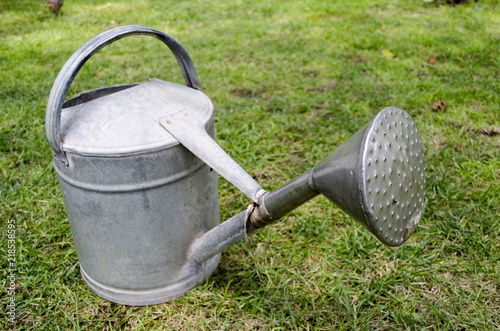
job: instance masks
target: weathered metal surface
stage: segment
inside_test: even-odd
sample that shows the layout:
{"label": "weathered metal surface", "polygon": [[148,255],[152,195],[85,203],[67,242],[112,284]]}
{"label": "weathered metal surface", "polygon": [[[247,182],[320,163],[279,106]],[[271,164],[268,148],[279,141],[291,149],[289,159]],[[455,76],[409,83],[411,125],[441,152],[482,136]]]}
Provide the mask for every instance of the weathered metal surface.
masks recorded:
{"label": "weathered metal surface", "polygon": [[235,186],[257,204],[260,198],[265,192],[259,184],[237,163],[213,140],[211,136],[207,134],[206,129],[203,124],[197,117],[193,115],[191,110],[183,109],[160,119],[160,124],[184,146],[223,177]]}
{"label": "weathered metal surface", "polygon": [[65,108],[61,115],[61,119],[64,124],[62,135],[64,151],[76,153],[80,155],[130,155],[156,151],[168,147],[180,145],[179,141],[166,131],[159,124],[158,119],[170,113],[174,113],[182,109],[187,109],[200,123],[205,131],[208,123],[213,122],[214,113],[212,104],[208,97],[200,91],[180,85],[155,79],[149,81],[70,108]]}
{"label": "weathered metal surface", "polygon": [[[121,304],[138,305],[159,303],[171,298],[180,296],[214,272],[217,265],[218,257],[201,265],[193,265],[186,259],[191,243],[195,238],[219,224],[219,214],[216,173],[191,154],[181,150],[181,145],[161,151],[147,154],[109,158],[83,156],[67,153],[71,166],[67,167],[55,163],[76,250],[82,272],[88,285],[104,298]],[[168,164],[170,167],[158,167],[158,164]],[[191,164],[186,170],[186,163]],[[72,172],[72,168],[80,170]]]}
{"label": "weathered metal surface", "polygon": [[169,37],[160,33],[161,39],[180,54],[178,60],[191,88],[155,79],[143,84],[111,87],[85,93],[62,105],[67,90],[78,70],[93,53],[112,41],[128,35],[145,34],[157,37],[155,30],[133,26],[110,30],[94,38],[79,49],[64,67],[52,89],[47,109],[47,137],[54,154],[54,164],[58,177],[83,278],[90,288],[101,297],[117,303],[132,305],[156,304],[180,296],[186,291],[198,285],[216,270],[220,255],[216,254],[206,261],[195,265],[188,261],[188,252],[194,239],[220,224],[217,187],[217,174],[184,147],[158,123],[158,119],[180,109],[189,109],[210,137],[214,137],[213,123],[214,111],[211,101],[200,91],[195,72],[189,59]]}
{"label": "weathered metal surface", "polygon": [[[158,303],[181,295],[187,290],[197,285],[215,270],[219,256],[201,265],[192,266],[186,258],[191,243],[197,236],[220,224],[216,173],[171,137],[156,121],[156,127],[163,137],[157,141],[153,125],[144,124],[157,115],[148,103],[134,102],[123,102],[120,117],[115,121],[106,111],[113,113],[114,107],[106,107],[109,100],[112,105],[116,99],[127,100],[131,97],[137,101],[148,87],[164,86],[164,95],[169,91],[176,93],[181,86],[156,82],[150,82],[73,107],[63,109],[62,133],[66,138],[63,147],[69,162],[69,166],[53,162],[59,179],[76,249],[84,279],[92,290],[106,299],[123,304],[137,305]],[[135,118],[137,125],[119,126],[120,118],[130,120],[136,112],[147,119]],[[206,129],[213,136],[213,116],[207,115]],[[109,124],[102,129],[100,120],[109,118]],[[108,130],[120,130],[116,135],[110,135]],[[205,108],[207,114],[213,113],[213,108]],[[163,114],[168,113],[168,108],[162,108]]]}
{"label": "weathered metal surface", "polygon": [[68,60],[60,71],[54,83],[49,96],[45,121],[46,123],[45,129],[46,137],[55,158],[66,166],[68,162],[63,151],[60,130],[60,122],[62,106],[70,86],[77,73],[91,56],[107,45],[125,37],[135,35],[145,35],[154,37],[160,40],[168,46],[176,58],[184,78],[187,86],[196,89],[201,90],[200,84],[190,58],[186,51],[175,39],[161,31],[149,27],[137,25],[130,25],[114,28],[106,31],[92,38],[80,47]]}

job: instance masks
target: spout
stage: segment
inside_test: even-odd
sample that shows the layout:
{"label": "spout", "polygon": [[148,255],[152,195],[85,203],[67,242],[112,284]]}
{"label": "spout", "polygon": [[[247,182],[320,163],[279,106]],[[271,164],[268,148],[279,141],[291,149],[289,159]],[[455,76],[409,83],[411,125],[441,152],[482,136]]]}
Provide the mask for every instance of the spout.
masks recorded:
{"label": "spout", "polygon": [[[271,192],[268,192],[261,197],[258,204],[250,205],[252,207],[233,216],[218,226],[209,231],[192,243],[189,260],[195,264],[199,264],[221,252],[245,238],[245,234],[248,236],[253,234],[259,229],[278,220],[304,203],[317,196],[319,192],[314,185],[313,178],[315,167],[295,179]],[[330,159],[332,155],[336,155],[341,148],[339,147],[335,152],[329,155],[326,159]],[[335,171],[335,165],[330,165],[330,171]]]}
{"label": "spout", "polygon": [[260,197],[258,201],[245,211],[241,212],[203,235],[192,243],[189,261],[198,264],[219,253],[258,229],[277,220],[320,193],[325,196],[367,229],[386,245],[398,246],[404,243],[414,231],[422,214],[425,181],[423,148],[419,133],[409,115],[401,109],[394,107],[388,107],[379,112],[377,116],[313,168],[285,185]]}
{"label": "spout", "polygon": [[260,199],[258,204],[250,205],[250,208],[235,215],[195,240],[191,246],[189,259],[192,263],[199,264],[245,238],[245,235],[250,235],[256,232],[260,228],[265,226],[279,219],[302,204],[319,194],[309,183],[311,170],[300,176],[294,180],[271,192],[265,193]]}

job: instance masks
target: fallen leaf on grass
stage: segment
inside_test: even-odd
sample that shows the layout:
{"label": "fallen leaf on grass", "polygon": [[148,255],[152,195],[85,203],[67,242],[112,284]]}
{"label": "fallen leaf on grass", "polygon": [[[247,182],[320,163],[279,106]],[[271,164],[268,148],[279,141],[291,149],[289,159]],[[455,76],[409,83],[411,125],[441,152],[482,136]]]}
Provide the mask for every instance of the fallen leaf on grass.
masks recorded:
{"label": "fallen leaf on grass", "polygon": [[490,129],[482,128],[478,130],[478,133],[484,135],[491,136],[495,136],[500,135],[500,127],[498,128],[494,128]]}
{"label": "fallen leaf on grass", "polygon": [[389,60],[394,58],[395,56],[394,52],[393,54],[389,49],[383,49],[382,52],[383,56],[387,59],[389,59]]}
{"label": "fallen leaf on grass", "polygon": [[435,111],[441,111],[446,109],[447,107],[448,109],[448,105],[447,105],[442,101],[444,100],[439,100],[439,101],[435,103],[432,105],[432,109]]}
{"label": "fallen leaf on grass", "polygon": [[63,0],[47,0],[46,3],[46,7],[50,9],[53,13],[55,13],[59,12],[60,9],[63,4]]}
{"label": "fallen leaf on grass", "polygon": [[18,283],[14,283],[16,284],[12,287],[11,285],[11,287],[7,287],[6,290],[17,290],[21,287],[20,286]]}
{"label": "fallen leaf on grass", "polygon": [[434,65],[436,62],[436,58],[435,56],[431,56],[428,60],[428,63],[432,65]]}

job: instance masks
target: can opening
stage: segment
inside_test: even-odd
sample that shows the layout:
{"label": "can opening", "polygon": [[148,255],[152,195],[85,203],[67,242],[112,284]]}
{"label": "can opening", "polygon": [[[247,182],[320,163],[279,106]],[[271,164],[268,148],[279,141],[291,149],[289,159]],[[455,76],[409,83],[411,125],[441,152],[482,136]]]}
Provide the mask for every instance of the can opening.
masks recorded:
{"label": "can opening", "polygon": [[110,87],[100,88],[86,92],[84,92],[79,95],[64,102],[62,108],[67,108],[71,107],[88,102],[95,99],[115,93],[129,88],[139,84],[127,84],[125,85],[119,85]]}

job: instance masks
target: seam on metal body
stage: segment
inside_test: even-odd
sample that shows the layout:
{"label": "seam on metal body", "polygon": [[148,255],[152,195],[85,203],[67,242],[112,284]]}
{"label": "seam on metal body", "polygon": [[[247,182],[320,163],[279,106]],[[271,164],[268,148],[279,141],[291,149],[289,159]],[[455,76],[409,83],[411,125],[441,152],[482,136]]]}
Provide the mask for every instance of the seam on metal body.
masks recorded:
{"label": "seam on metal body", "polygon": [[83,189],[91,191],[104,192],[116,193],[121,192],[130,192],[143,190],[163,186],[175,182],[195,173],[200,170],[204,166],[208,166],[204,163],[200,162],[200,164],[196,166],[176,174],[176,175],[165,178],[144,183],[140,183],[119,185],[100,185],[82,182],[71,178],[63,174],[56,166],[55,169],[57,174],[60,179],[72,186]]}
{"label": "seam on metal body", "polygon": [[311,189],[315,192],[318,192],[318,190],[316,189],[314,181],[313,176],[316,166],[316,164],[309,172],[308,178],[307,179],[307,183]]}

